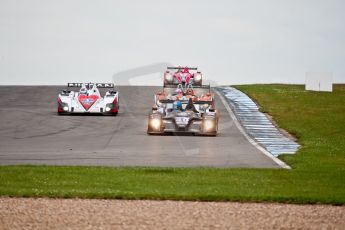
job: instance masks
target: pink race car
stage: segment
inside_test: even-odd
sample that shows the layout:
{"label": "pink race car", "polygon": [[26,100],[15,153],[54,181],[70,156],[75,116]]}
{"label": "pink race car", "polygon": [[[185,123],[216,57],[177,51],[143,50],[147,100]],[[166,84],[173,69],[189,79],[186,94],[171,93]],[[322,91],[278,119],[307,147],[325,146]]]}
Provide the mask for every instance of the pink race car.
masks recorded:
{"label": "pink race car", "polygon": [[[178,66],[180,67],[167,67],[167,71],[164,74],[164,87],[169,86],[174,86],[181,85],[186,88],[191,85],[194,86],[202,86],[202,74],[199,70],[198,72],[196,67],[184,67]],[[170,72],[170,70],[176,70],[176,72]],[[193,72],[190,71],[193,70]]]}

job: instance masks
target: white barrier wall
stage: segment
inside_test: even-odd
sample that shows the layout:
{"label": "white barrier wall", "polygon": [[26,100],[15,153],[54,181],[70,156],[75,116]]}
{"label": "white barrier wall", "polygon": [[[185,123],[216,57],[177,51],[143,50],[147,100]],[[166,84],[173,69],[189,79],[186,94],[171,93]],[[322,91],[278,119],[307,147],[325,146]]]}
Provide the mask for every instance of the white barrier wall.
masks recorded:
{"label": "white barrier wall", "polygon": [[305,89],[307,90],[316,91],[321,91],[332,92],[333,88],[333,80],[332,73],[324,72],[307,72],[306,75]]}

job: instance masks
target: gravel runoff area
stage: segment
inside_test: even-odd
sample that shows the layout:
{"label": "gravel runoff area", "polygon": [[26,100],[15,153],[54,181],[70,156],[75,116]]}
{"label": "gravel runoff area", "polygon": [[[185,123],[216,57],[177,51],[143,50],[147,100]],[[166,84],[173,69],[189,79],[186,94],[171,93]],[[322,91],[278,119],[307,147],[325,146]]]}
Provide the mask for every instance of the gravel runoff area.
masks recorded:
{"label": "gravel runoff area", "polygon": [[160,201],[138,200],[129,201],[125,200],[69,199],[31,198],[14,198],[0,197],[0,229],[345,229],[345,206],[313,205],[303,205],[259,203],[215,202]]}

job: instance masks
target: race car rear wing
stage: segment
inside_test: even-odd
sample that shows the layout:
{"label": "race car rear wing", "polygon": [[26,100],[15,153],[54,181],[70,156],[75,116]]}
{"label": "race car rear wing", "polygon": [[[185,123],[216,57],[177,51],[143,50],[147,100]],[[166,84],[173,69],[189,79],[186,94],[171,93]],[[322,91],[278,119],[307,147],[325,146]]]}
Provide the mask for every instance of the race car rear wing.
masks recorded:
{"label": "race car rear wing", "polygon": [[[209,85],[192,85],[192,88],[195,89],[209,89],[212,87]],[[175,88],[176,90],[176,84],[167,84],[162,88]]]}
{"label": "race car rear wing", "polygon": [[[202,86],[196,85],[192,85],[192,88],[195,89],[209,89],[212,87],[209,85],[200,85]],[[162,88],[175,88],[176,90],[177,86],[176,84],[175,84],[167,84]]]}
{"label": "race car rear wing", "polygon": [[79,88],[83,86],[81,85],[85,84],[86,87],[91,87],[95,84],[96,84],[97,88],[113,88],[115,87],[113,83],[68,83],[67,86],[68,87],[79,87]]}
{"label": "race car rear wing", "polygon": [[[176,69],[182,69],[187,68],[185,67],[180,67],[182,66],[178,67],[167,67],[167,69],[175,70]],[[197,67],[187,67],[189,70],[197,70]]]}
{"label": "race car rear wing", "polygon": [[[213,100],[201,100],[197,101],[193,101],[193,104],[212,104],[213,102]],[[168,104],[168,103],[172,103],[176,102],[176,100],[168,99],[163,99],[158,101],[161,103]],[[178,100],[181,101],[183,103],[188,103],[189,100]]]}

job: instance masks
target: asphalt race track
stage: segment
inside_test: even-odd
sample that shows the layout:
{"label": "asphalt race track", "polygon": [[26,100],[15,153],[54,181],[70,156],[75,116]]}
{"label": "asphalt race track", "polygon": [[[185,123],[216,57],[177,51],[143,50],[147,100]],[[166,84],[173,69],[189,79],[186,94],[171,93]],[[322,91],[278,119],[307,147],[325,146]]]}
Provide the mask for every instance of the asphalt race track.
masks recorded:
{"label": "asphalt race track", "polygon": [[153,94],[160,87],[140,86],[122,86],[118,87],[120,94],[120,113],[116,116],[59,116],[56,112],[56,106],[57,94],[64,86],[0,86],[0,165],[31,164],[64,165],[91,165],[114,166],[167,166],[186,167],[193,166],[264,168],[279,168],[278,164],[251,145],[237,128],[221,100],[217,97],[217,107],[220,112],[219,136],[215,137],[183,136],[168,135],[164,136],[150,136],[146,134],[147,122],[147,115],[153,105]]}

